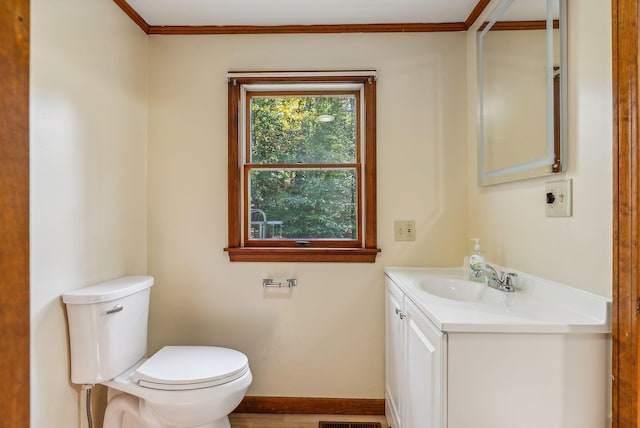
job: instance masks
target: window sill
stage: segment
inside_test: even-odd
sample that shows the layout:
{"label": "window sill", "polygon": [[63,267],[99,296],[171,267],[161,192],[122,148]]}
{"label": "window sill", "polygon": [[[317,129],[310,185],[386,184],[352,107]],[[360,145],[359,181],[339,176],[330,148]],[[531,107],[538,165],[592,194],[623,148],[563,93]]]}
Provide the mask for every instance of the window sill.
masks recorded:
{"label": "window sill", "polygon": [[381,250],[377,248],[288,248],[242,247],[240,248],[224,248],[229,254],[230,262],[332,262],[355,263],[374,263],[377,255]]}

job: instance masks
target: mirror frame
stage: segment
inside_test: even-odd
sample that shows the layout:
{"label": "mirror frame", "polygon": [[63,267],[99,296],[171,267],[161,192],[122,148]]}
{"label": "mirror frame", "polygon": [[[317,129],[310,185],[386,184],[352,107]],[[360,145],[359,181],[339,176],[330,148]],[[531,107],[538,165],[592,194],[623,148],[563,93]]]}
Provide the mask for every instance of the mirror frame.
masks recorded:
{"label": "mirror frame", "polygon": [[[567,8],[565,0],[546,0],[546,50],[547,112],[547,153],[544,157],[498,169],[485,172],[485,155],[483,113],[484,92],[483,87],[484,80],[483,45],[483,38],[499,19],[509,8],[514,0],[502,0],[494,8],[486,20],[486,25],[481,26],[477,31],[477,67],[478,99],[477,103],[478,125],[478,185],[485,186],[521,180],[565,172],[567,167],[567,33],[566,24]],[[553,14],[553,3],[557,1],[559,5],[559,38],[560,44],[559,94],[558,101],[554,102],[554,87]],[[556,119],[560,121],[559,136],[553,124]],[[559,140],[559,147],[556,151],[555,140]]]}

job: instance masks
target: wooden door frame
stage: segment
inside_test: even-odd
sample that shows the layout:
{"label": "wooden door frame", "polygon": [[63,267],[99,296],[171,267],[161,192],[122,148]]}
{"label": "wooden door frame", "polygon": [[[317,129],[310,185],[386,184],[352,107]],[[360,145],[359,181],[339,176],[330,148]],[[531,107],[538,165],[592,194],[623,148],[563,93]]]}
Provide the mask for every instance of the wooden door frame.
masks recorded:
{"label": "wooden door frame", "polygon": [[3,426],[28,427],[30,422],[29,392],[30,388],[29,359],[30,319],[29,294],[29,51],[30,9],[29,0],[3,0],[0,4],[0,68],[0,151],[0,335],[3,339],[3,348],[0,354],[0,408]]}
{"label": "wooden door frame", "polygon": [[639,187],[638,106],[638,0],[612,0],[613,140],[613,339],[612,369],[613,373],[613,428],[638,427],[638,278],[639,200]]}

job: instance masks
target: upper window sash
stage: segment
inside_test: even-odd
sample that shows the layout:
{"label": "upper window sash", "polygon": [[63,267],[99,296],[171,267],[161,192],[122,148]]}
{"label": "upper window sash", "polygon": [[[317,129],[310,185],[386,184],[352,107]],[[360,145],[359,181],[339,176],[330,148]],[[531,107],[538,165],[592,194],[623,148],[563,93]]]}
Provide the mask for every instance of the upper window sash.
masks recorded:
{"label": "upper window sash", "polygon": [[[365,119],[362,113],[364,109],[362,102],[362,85],[350,85],[349,91],[343,88],[327,89],[318,90],[319,86],[315,84],[312,90],[293,90],[289,89],[281,91],[274,89],[272,84],[268,86],[268,91],[263,90],[255,91],[247,89],[243,91],[244,126],[241,138],[244,142],[243,148],[244,152],[243,157],[245,164],[287,164],[296,163],[309,164],[340,163],[360,164],[363,138],[361,124]],[[345,100],[353,97],[354,101],[355,117],[354,130],[354,157],[348,160],[344,159],[341,161],[334,158],[334,162],[316,162],[312,159],[289,159],[288,162],[275,160],[267,162],[254,159],[253,152],[254,137],[252,131],[253,119],[251,107],[253,102],[263,98],[341,98]]]}

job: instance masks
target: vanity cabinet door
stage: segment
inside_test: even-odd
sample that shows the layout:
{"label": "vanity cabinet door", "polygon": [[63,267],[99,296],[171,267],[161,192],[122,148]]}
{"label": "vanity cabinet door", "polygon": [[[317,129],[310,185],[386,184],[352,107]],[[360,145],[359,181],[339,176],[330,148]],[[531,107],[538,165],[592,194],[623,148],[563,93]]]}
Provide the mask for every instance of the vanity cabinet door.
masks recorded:
{"label": "vanity cabinet door", "polygon": [[401,418],[402,407],[401,395],[403,387],[402,383],[405,376],[404,371],[404,320],[400,317],[403,316],[403,296],[399,289],[390,281],[386,280],[387,287],[385,303],[386,331],[385,347],[386,359],[385,382],[385,410],[388,421],[392,428],[404,428]]}
{"label": "vanity cabinet door", "polygon": [[392,428],[446,428],[446,377],[446,335],[436,328],[402,292],[394,283],[387,278],[385,311],[386,327],[385,414]]}
{"label": "vanity cabinet door", "polygon": [[405,325],[406,379],[405,394],[403,394],[403,403],[405,408],[403,418],[404,428],[446,428],[446,422],[446,377],[446,336],[429,321],[409,299],[405,299],[405,309],[406,317],[403,321]]}

